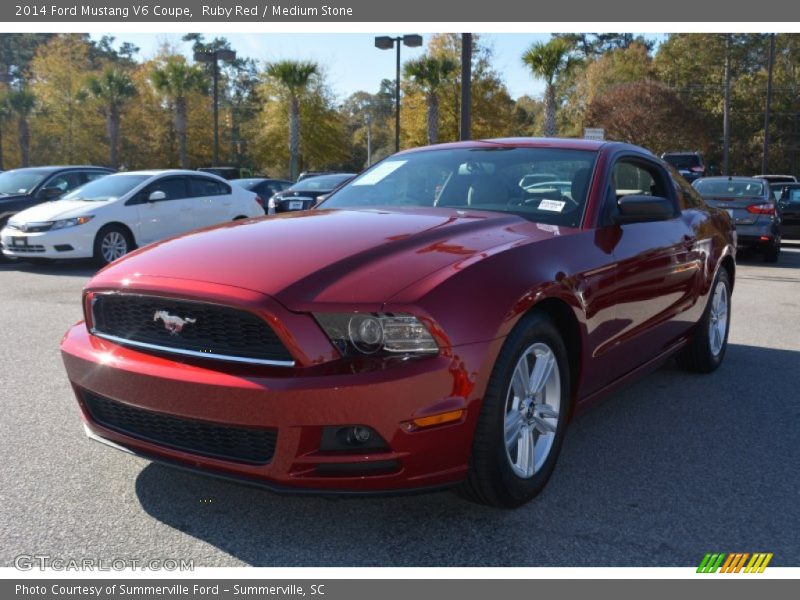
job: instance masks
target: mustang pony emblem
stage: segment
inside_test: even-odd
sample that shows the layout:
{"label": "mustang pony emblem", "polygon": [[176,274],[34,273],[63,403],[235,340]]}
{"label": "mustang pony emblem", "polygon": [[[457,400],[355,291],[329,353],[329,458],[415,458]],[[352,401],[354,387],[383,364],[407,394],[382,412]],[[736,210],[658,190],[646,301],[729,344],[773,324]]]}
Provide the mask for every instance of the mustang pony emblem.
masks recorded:
{"label": "mustang pony emblem", "polygon": [[158,310],[154,313],[153,320],[154,321],[162,320],[165,329],[172,335],[178,335],[183,329],[186,324],[195,324],[197,319],[188,317],[184,319],[175,315],[171,315],[165,310]]}

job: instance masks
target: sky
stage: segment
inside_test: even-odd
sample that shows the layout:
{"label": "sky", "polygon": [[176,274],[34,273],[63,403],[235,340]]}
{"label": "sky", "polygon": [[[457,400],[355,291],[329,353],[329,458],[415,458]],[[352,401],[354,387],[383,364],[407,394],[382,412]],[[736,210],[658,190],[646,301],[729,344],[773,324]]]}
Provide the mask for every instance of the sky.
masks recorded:
{"label": "sky", "polygon": [[[398,32],[376,32],[372,34],[345,33],[274,34],[276,33],[226,35],[232,46],[241,55],[264,61],[287,59],[314,60],[325,68],[328,81],[340,100],[357,91],[377,92],[381,79],[395,79],[395,52],[374,48],[374,35],[398,35]],[[502,76],[513,99],[525,95],[541,96],[544,84],[532,78],[519,58],[531,43],[538,40],[547,41],[549,34],[481,33],[481,43],[493,49],[495,68]],[[191,44],[180,41],[183,34],[123,33],[116,35],[116,45],[126,40],[141,48],[138,58],[145,60],[152,57],[160,45],[165,41],[177,47],[187,55],[191,54]],[[401,58],[403,62],[422,54],[431,34],[423,34],[423,46],[419,48],[402,47]],[[96,40],[103,34],[91,34]],[[214,35],[205,35],[210,39]]]}

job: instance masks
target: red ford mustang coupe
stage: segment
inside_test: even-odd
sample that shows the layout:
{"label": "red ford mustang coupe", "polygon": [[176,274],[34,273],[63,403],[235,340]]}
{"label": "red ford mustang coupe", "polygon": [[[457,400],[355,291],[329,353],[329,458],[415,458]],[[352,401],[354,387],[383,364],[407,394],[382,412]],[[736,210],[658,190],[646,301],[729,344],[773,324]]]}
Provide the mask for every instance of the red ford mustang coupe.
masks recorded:
{"label": "red ford mustang coupe", "polygon": [[373,166],[311,211],[230,223],[154,244],[111,264],[88,283],[83,300],[86,319],[69,330],[62,343],[63,359],[91,438],[151,459],[284,491],[357,493],[458,488],[470,499],[507,508],[527,502],[541,490],[552,474],[569,419],[596,400],[676,354],[681,366],[706,373],[718,368],[725,354],[735,270],[735,232],[727,213],[709,207],[677,173],[650,152],[627,144],[565,139],[504,139],[441,145],[402,152]]}

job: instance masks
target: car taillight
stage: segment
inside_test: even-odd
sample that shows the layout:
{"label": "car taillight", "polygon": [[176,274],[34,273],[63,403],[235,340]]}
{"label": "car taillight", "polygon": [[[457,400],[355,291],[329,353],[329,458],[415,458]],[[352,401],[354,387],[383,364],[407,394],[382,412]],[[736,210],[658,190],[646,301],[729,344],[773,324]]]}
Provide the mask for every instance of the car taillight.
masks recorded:
{"label": "car taillight", "polygon": [[754,214],[773,215],[775,214],[775,210],[774,206],[770,203],[763,203],[761,204],[757,204],[749,205],[746,209],[748,213]]}
{"label": "car taillight", "polygon": [[255,200],[263,209],[265,205],[263,198],[258,195],[256,195]]}
{"label": "car taillight", "polygon": [[689,169],[693,172],[697,173],[701,173],[705,170],[704,169],[702,166],[694,166]]}

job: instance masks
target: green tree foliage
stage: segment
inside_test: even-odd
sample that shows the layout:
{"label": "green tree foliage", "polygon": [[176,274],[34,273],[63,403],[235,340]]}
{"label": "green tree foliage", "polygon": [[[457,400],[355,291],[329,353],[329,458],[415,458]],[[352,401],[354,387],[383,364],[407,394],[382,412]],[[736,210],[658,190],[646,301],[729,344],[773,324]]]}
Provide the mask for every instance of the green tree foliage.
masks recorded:
{"label": "green tree foliage", "polygon": [[129,101],[136,96],[137,91],[131,76],[126,72],[116,67],[109,66],[98,76],[90,76],[87,80],[87,93],[98,102],[106,118],[106,126],[109,150],[109,165],[113,168],[117,168],[119,164],[118,156],[121,120],[123,111]]}
{"label": "green tree foliage", "polygon": [[160,65],[154,68],[150,75],[150,79],[155,89],[161,93],[166,103],[171,107],[174,117],[174,122],[178,143],[179,162],[182,168],[187,168],[189,164],[187,150],[187,133],[189,109],[189,98],[193,93],[207,90],[207,83],[205,75],[201,69],[195,65],[191,65],[181,56],[170,56]]}
{"label": "green tree foliage", "polygon": [[319,66],[313,62],[285,60],[268,63],[265,72],[266,76],[277,84],[280,96],[285,100],[288,114],[288,130],[289,170],[291,179],[296,180],[299,174],[300,143],[301,133],[301,102],[306,99],[306,93],[319,75]]}
{"label": "green tree foliage", "polygon": [[[296,174],[303,170],[335,170],[344,168],[350,161],[350,147],[347,131],[347,121],[336,105],[333,95],[326,83],[323,72],[319,70],[302,85],[299,84],[306,79],[302,74],[286,74],[285,78],[276,76],[283,70],[270,69],[270,65],[258,90],[259,97],[263,104],[257,120],[251,125],[254,161],[271,175],[296,178]],[[287,82],[291,82],[294,92],[290,91]],[[296,149],[296,159],[292,155],[292,148]]]}
{"label": "green tree foliage", "polygon": [[36,97],[31,91],[25,88],[21,88],[13,90],[7,94],[5,101],[8,111],[16,120],[18,141],[20,152],[20,166],[25,167],[29,166],[30,162],[30,136],[29,119],[36,105]]}
{"label": "green tree foliage", "polygon": [[407,79],[411,80],[412,84],[424,93],[427,107],[427,135],[429,145],[438,143],[439,123],[439,92],[455,72],[457,68],[457,62],[446,56],[438,56],[424,55],[416,59],[407,62],[404,66],[404,74]]}
{"label": "green tree foliage", "polygon": [[522,61],[530,70],[533,76],[545,82],[544,103],[544,135],[548,137],[556,136],[556,115],[557,111],[556,80],[560,77],[569,76],[574,70],[581,60],[574,55],[572,44],[560,38],[554,38],[546,42],[534,42],[523,54]]}

